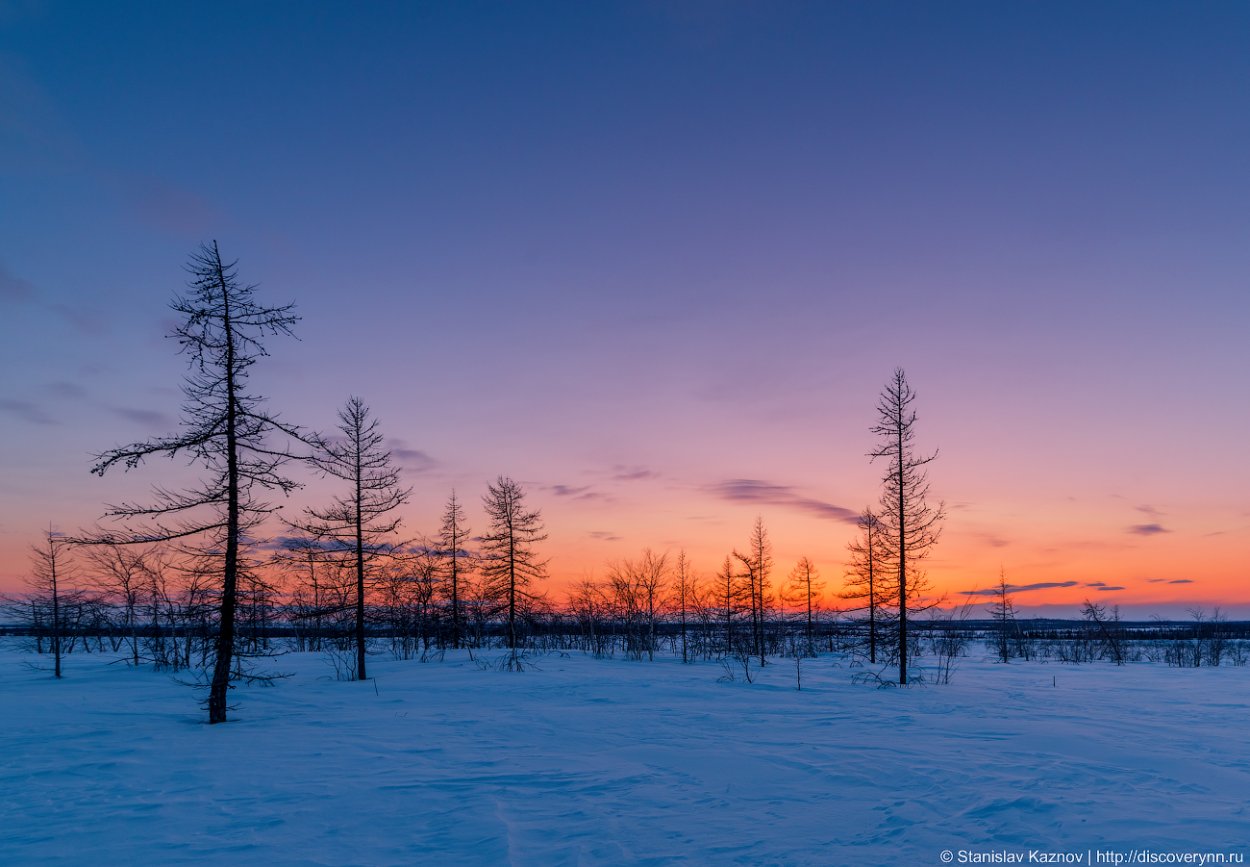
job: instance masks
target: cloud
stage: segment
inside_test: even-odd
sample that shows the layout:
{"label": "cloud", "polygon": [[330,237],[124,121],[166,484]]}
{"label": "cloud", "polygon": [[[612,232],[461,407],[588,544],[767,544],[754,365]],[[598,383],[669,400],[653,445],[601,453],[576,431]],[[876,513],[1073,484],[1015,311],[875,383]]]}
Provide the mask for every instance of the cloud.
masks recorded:
{"label": "cloud", "polygon": [[1136,510],[1150,517],[1157,519],[1163,517],[1163,513],[1157,508],[1148,504],[1140,505],[1135,507]]}
{"label": "cloud", "polygon": [[1122,586],[1102,586],[1097,588],[1096,587],[1096,592],[1104,592],[1121,591],[1127,589]]}
{"label": "cloud", "polygon": [[30,424],[45,425],[59,425],[61,422],[46,412],[44,408],[32,402],[19,399],[0,399],[0,410],[8,413]]}
{"label": "cloud", "polygon": [[410,472],[419,473],[427,472],[437,466],[438,462],[427,453],[421,450],[409,447],[403,439],[392,438],[387,441],[387,445],[393,458],[397,460],[402,467]]}
{"label": "cloud", "polygon": [[1105,582],[1087,582],[1082,586],[1094,588],[1099,588],[1107,586]]}
{"label": "cloud", "polygon": [[979,539],[984,544],[993,548],[998,548],[1009,547],[1011,543],[1007,540],[993,533],[984,532],[974,534],[975,538]]}
{"label": "cloud", "polygon": [[708,486],[707,490],[715,496],[732,502],[774,505],[806,512],[821,517],[851,524],[857,523],[860,514],[853,510],[796,493],[792,487],[753,479],[731,479]]}
{"label": "cloud", "polygon": [[613,474],[611,478],[616,481],[639,481],[658,478],[659,474],[654,471],[644,467],[638,466],[617,465],[613,467]]}
{"label": "cloud", "polygon": [[1196,583],[1191,579],[1174,579],[1166,581],[1167,584],[1176,585],[1189,584]]}
{"label": "cloud", "polygon": [[579,487],[562,484],[554,484],[547,487],[555,496],[583,501],[604,500],[611,499],[606,494],[596,491],[590,486],[583,486]]}
{"label": "cloud", "polygon": [[620,541],[622,537],[610,531],[597,530],[595,531],[590,531],[587,535],[591,538],[600,541],[606,541],[611,542]]}
{"label": "cloud", "polygon": [[[1042,582],[1024,585],[1007,585],[1006,590],[1010,593],[1017,593],[1048,589],[1073,587],[1078,585],[1078,581],[1066,581],[1064,582]],[[991,588],[987,589],[976,589],[959,591],[961,595],[970,596],[993,596],[999,592],[998,588]]]}
{"label": "cloud", "polygon": [[1149,523],[1147,524],[1139,524],[1131,526],[1126,532],[1137,535],[1146,536],[1151,536],[1171,532],[1157,523]]}

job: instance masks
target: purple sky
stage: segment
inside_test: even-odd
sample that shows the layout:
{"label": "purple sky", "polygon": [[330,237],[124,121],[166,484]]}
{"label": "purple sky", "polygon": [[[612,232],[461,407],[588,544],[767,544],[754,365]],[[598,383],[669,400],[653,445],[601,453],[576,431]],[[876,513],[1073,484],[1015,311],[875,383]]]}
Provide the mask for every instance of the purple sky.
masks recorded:
{"label": "purple sky", "polygon": [[1238,3],[665,4],[66,4],[0,6],[0,505],[0,587],[13,587],[26,566],[21,550],[49,520],[70,528],[95,519],[105,502],[143,491],[159,474],[90,478],[89,453],[171,428],[183,362],[163,336],[188,252],[213,237],[272,302],[298,302],[302,343],[276,346],[255,381],[289,419],[323,428],[353,392],[373,407],[412,472],[412,528],[429,532],[451,486],[473,503],[497,473],[521,479],[547,515],[557,584],[642,548],[687,546],[704,572],[744,539],[756,513],[770,523],[782,572],[805,553],[836,583],[850,527],[825,506],[856,510],[876,499],[879,470],[866,464],[875,395],[898,364],[921,393],[921,444],[940,449],[933,490],[953,507],[933,576],[948,593],[990,584],[1002,566],[1026,587],[1020,602],[1066,609],[1101,581],[1105,598],[1150,610],[1196,602],[1246,603],[1250,418],[1246,399],[1250,200],[1250,8]]}

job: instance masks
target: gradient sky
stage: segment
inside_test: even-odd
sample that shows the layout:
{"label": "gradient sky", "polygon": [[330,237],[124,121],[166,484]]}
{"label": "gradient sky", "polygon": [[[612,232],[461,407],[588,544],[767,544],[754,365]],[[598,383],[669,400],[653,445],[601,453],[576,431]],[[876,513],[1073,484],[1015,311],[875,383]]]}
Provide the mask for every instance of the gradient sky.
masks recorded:
{"label": "gradient sky", "polygon": [[852,527],[841,517],[877,500],[880,468],[867,464],[876,396],[897,364],[919,392],[919,444],[942,453],[931,469],[933,491],[951,511],[930,571],[935,587],[955,598],[1006,573],[1019,592],[1025,610],[1070,615],[1086,595],[1141,616],[1215,603],[1250,618],[1250,340],[1250,7],[1242,3],[178,3],[0,2],[0,566],[0,590],[19,587],[27,546],[50,521],[69,530],[96,520],[105,503],[144,492],[168,467],[90,477],[90,454],[173,428],[184,361],[165,337],[188,252],[214,237],[266,300],[299,304],[301,342],[275,342],[253,380],[288,420],[325,429],[349,393],[373,406],[416,488],[408,526],[429,533],[452,486],[468,501],[475,528],[486,482],[502,472],[523,482],[548,521],[553,590],[646,547],[687,550],[707,575],[762,514],[774,540],[778,578],[805,554],[837,585]]}

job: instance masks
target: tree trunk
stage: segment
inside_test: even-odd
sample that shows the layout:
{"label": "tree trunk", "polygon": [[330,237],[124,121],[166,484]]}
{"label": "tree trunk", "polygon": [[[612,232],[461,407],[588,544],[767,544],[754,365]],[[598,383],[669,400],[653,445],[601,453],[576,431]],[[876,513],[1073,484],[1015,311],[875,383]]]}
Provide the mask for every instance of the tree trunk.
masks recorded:
{"label": "tree trunk", "polygon": [[226,363],[225,367],[227,402],[227,533],[219,627],[216,645],[216,657],[209,699],[209,724],[217,724],[227,721],[227,696],[233,659],[240,528],[240,487],[237,434],[237,414],[233,331],[230,318],[229,295],[224,276],[219,272],[224,302],[223,322],[226,340]]}

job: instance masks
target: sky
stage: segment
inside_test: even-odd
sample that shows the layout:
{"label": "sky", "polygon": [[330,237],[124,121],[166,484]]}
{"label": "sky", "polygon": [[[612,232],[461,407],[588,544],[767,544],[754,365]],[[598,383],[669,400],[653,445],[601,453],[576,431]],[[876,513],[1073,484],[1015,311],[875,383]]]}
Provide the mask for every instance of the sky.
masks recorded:
{"label": "sky", "polygon": [[[453,487],[483,530],[480,494],[501,473],[521,481],[547,522],[552,594],[646,548],[686,552],[705,576],[764,518],[781,580],[801,555],[812,558],[832,590],[841,584],[854,513],[878,501],[882,467],[868,462],[877,396],[896,366],[918,391],[917,446],[938,453],[929,480],[949,515],[927,569],[935,594],[962,601],[1006,576],[1025,612],[1073,616],[1086,596],[1143,617],[1217,604],[1250,618],[1250,406],[1247,401],[1250,246],[1250,7],[1239,3],[688,3],[0,3],[0,512],[0,591],[20,589],[29,546],[48,525],[72,531],[183,469],[163,463],[99,479],[88,473],[93,453],[176,429],[183,359],[166,337],[189,253],[214,239],[265,301],[298,304],[298,340],[274,341],[252,381],[288,421],[327,430],[350,394],[370,405],[415,492],[404,517],[411,532],[432,533]],[[300,496],[323,499],[334,492],[317,482]]]}

